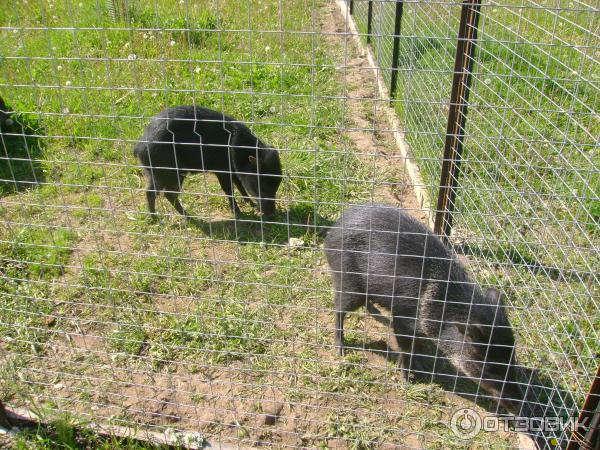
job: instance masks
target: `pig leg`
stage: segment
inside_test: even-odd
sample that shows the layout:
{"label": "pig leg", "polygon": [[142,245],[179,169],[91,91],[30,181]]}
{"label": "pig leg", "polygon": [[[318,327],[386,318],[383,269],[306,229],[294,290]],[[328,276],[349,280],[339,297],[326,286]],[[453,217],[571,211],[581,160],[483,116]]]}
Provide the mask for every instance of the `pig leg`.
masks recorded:
{"label": "pig leg", "polygon": [[147,187],[146,195],[148,206],[149,211],[154,219],[157,215],[155,205],[156,201],[157,193],[154,189],[154,185]]}
{"label": "pig leg", "polygon": [[342,292],[338,289],[334,287],[335,291],[334,295],[335,311],[335,343],[341,356],[345,355],[344,332],[344,320],[347,312],[356,310],[365,303],[364,295],[351,294]]}
{"label": "pig leg", "polygon": [[396,339],[400,352],[398,362],[404,379],[408,382],[408,373],[410,368],[411,354],[414,330],[414,324],[412,328],[408,322],[416,323],[416,319],[396,318],[392,318],[393,326]]}
{"label": "pig leg", "polygon": [[335,321],[335,345],[337,348],[340,356],[344,356],[344,340],[343,325],[346,313],[342,308],[342,292],[340,292],[340,280],[341,276],[339,272],[333,272],[332,277],[334,293]]}
{"label": "pig leg", "polygon": [[367,309],[370,315],[377,321],[387,327],[391,327],[392,323],[391,319],[382,314],[380,310],[376,307],[374,305],[372,302],[368,301],[367,304]]}
{"label": "pig leg", "polygon": [[180,214],[187,217],[188,215],[187,213],[181,204],[178,198],[179,193],[173,192],[165,192],[165,196],[167,199],[174,207]]}
{"label": "pig leg", "polygon": [[335,320],[335,344],[337,348],[340,356],[344,356],[345,352],[344,343],[344,338],[343,325],[346,313],[345,311],[336,311]]}
{"label": "pig leg", "polygon": [[178,197],[181,192],[181,187],[185,177],[185,173],[181,171],[174,173],[171,171],[166,171],[162,177],[162,190],[166,198],[177,211],[180,214],[187,217],[187,214],[180,202]]}
{"label": "pig leg", "polygon": [[339,290],[335,285],[337,283],[334,283],[334,294],[335,316],[335,345],[337,348],[340,356],[344,356],[345,351],[344,346],[344,336],[343,327],[346,311],[342,309],[342,294]]}
{"label": "pig leg", "polygon": [[239,192],[241,193],[243,201],[252,205],[255,206],[253,201],[251,199],[240,180],[236,177],[233,177],[233,181]]}
{"label": "pig leg", "polygon": [[157,193],[154,181],[152,178],[152,173],[149,171],[147,171],[147,177],[149,181],[146,192],[146,197],[149,211],[153,220],[157,220],[156,206],[155,208]]}
{"label": "pig leg", "polygon": [[228,197],[230,205],[231,210],[236,216],[242,214],[238,207],[233,194],[233,189],[232,182],[231,178],[236,179],[231,176],[230,179],[230,174],[224,173],[219,173],[216,175],[222,189]]}
{"label": "pig leg", "polygon": [[414,340],[414,345],[407,359],[409,366],[409,370],[420,375],[431,374],[433,377],[433,364],[432,360],[433,356],[428,348],[428,338],[423,337],[418,332]]}

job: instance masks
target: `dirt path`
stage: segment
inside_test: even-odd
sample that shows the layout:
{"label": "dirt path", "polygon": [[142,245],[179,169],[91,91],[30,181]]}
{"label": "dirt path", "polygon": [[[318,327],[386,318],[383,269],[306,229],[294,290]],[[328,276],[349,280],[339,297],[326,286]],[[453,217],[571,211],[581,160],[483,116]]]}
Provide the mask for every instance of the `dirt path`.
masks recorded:
{"label": "dirt path", "polygon": [[335,2],[332,2],[323,8],[320,18],[321,31],[326,34],[334,46],[342,45],[344,49],[344,56],[339,72],[338,80],[345,89],[343,93],[346,98],[345,135],[350,138],[356,151],[364,162],[372,167],[374,178],[386,180],[375,184],[372,194],[372,201],[389,204],[408,209],[416,217],[424,222],[428,221],[427,216],[418,200],[407,172],[405,160],[398,148],[393,132],[394,126],[385,118],[388,99],[382,98],[378,89],[378,81],[370,64],[364,49],[358,48],[355,40],[350,35],[346,21]]}

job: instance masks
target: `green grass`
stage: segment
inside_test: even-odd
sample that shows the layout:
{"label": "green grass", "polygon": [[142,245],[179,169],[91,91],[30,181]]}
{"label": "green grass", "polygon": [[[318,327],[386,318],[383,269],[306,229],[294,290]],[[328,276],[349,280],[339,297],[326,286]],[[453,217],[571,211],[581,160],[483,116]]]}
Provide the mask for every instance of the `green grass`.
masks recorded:
{"label": "green grass", "polygon": [[70,230],[62,228],[49,229],[39,228],[35,226],[14,229],[5,235],[0,243],[0,271],[3,275],[0,279],[0,300],[2,304],[0,311],[0,331],[9,348],[19,351],[31,352],[35,354],[42,352],[48,336],[46,323],[52,312],[52,306],[48,296],[55,290],[49,283],[63,274],[73,248],[76,244],[76,234]]}
{"label": "green grass", "polygon": [[[587,42],[592,12],[542,10],[549,2],[508,2],[499,6],[489,5],[482,7],[465,134],[464,149],[455,209],[453,234],[459,242],[467,241],[475,274],[482,283],[503,286],[508,293],[507,304],[514,310],[511,316],[524,348],[520,359],[535,367],[542,367],[571,389],[577,386],[574,372],[593,373],[600,350],[598,335],[597,289],[593,282],[600,264],[597,250],[599,198],[597,137],[600,131],[597,69],[577,47]],[[394,106],[406,132],[405,136],[419,165],[432,202],[436,203],[450,98],[460,6],[415,4],[405,5],[402,22],[398,92]],[[391,67],[392,37],[374,37],[373,47],[382,67]],[[393,20],[381,21],[378,16],[393,17],[394,4],[375,7],[375,33],[392,34]],[[362,33],[366,32],[366,4],[358,2],[355,18]],[[389,84],[389,71],[383,70],[384,78]],[[568,8],[566,0],[554,7]],[[578,390],[579,400],[586,393]]]}
{"label": "green grass", "polygon": [[44,450],[66,449],[71,450],[92,448],[100,450],[120,449],[125,450],[156,450],[176,448],[186,448],[182,446],[167,446],[129,438],[97,434],[86,428],[86,424],[77,422],[74,418],[67,415],[53,420],[46,424],[37,427],[27,427],[10,437],[5,437],[5,443],[0,436],[0,444],[19,450],[35,449]]}
{"label": "green grass", "polygon": [[7,241],[0,243],[0,252],[3,256],[2,265],[3,273],[11,278],[24,279],[28,278],[47,279],[63,275],[65,266],[76,242],[76,234],[72,231],[64,228],[48,229],[46,226],[19,227],[7,236]]}
{"label": "green grass", "polygon": [[[320,229],[338,218],[342,204],[370,201],[374,183],[390,180],[355,155],[353,142],[339,131],[347,123],[342,76],[333,67],[344,62],[343,43],[310,33],[275,33],[279,30],[311,31],[316,20],[306,2],[284,1],[281,15],[278,2],[127,2],[84,1],[68,5],[62,2],[28,2],[26,10],[0,8],[0,24],[18,28],[0,30],[4,45],[0,82],[11,87],[6,99],[29,136],[25,139],[35,165],[23,165],[23,146],[8,144],[9,159],[0,160],[0,213],[0,356],[0,398],[16,405],[35,405],[85,418],[138,427],[202,429],[209,439],[260,439],[278,444],[326,448],[334,441],[351,448],[371,448],[387,442],[405,442],[414,433],[427,448],[463,448],[446,426],[448,411],[468,403],[429,383],[401,383],[393,363],[359,350],[339,359],[334,350],[331,289],[322,254]],[[141,174],[131,150],[151,117],[166,106],[194,103],[218,109],[247,122],[264,141],[281,150],[285,178],[279,192],[279,211],[272,223],[261,222],[249,206],[242,206],[243,218],[234,223],[214,176],[201,174],[186,179],[182,201],[197,220],[185,222],[161,199],[159,223],[148,221]],[[559,367],[573,363],[571,356],[579,353],[584,363],[598,353],[591,340],[598,321],[561,320],[546,347],[537,346],[543,310],[530,307],[537,299],[527,286],[554,289],[555,282],[542,274],[513,268],[515,276],[493,273],[482,280],[513,288],[516,303],[527,311],[517,319],[518,330],[531,329],[531,349],[543,349],[539,358],[551,358],[559,348],[569,357]],[[108,444],[58,421],[49,428],[18,437],[17,448],[75,448]],[[230,411],[258,411],[270,387],[299,415],[294,436],[275,427],[265,432],[251,415],[229,418]],[[530,265],[539,260],[539,252],[528,243],[508,240],[506,246],[484,243],[473,259]],[[444,125],[440,104],[403,103],[398,112],[412,130],[440,130]],[[438,63],[440,51],[452,62],[451,50],[437,39],[421,39],[404,52],[403,63],[409,66],[417,59],[424,69]],[[416,89],[400,91],[409,100],[423,93],[440,102],[449,86],[437,75],[423,73],[423,78],[412,77]],[[361,312],[348,318],[348,340],[357,347],[386,338],[369,330]],[[576,298],[587,317],[594,317],[593,302],[580,284],[569,284],[563,302]],[[408,134],[412,147],[437,155],[440,135]],[[480,434],[472,446],[509,445],[514,435]],[[197,424],[196,414],[213,408],[219,419]],[[139,444],[117,440],[105,448],[135,448]],[[539,86],[560,97],[563,88],[548,82]],[[434,179],[436,162],[423,165],[428,182]],[[577,185],[579,195],[591,202],[588,186]],[[287,246],[290,236],[305,243],[296,249]],[[469,225],[467,216],[458,226],[479,230],[480,222]],[[577,254],[568,267],[580,270]],[[503,49],[489,46],[489,54],[500,55]]]}

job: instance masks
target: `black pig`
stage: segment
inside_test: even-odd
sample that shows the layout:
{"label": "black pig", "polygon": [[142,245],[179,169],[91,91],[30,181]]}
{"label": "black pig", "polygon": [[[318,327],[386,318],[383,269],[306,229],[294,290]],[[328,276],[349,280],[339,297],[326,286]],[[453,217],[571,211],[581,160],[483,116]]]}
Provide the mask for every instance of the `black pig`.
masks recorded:
{"label": "black pig", "polygon": [[275,200],[277,190],[281,181],[281,165],[278,152],[263,143],[242,123],[221,113],[206,108],[194,106],[179,106],[162,111],[153,118],[134,149],[134,153],[140,161],[149,181],[146,193],[149,211],[156,217],[155,202],[158,192],[164,192],[165,196],[180,214],[187,215],[178,198],[185,176],[189,173],[204,171],[210,171],[216,174],[221,187],[229,199],[231,209],[236,215],[240,213],[234,197],[233,188],[234,185],[245,198],[252,197],[258,200],[257,206],[264,215],[272,215],[275,211]]}
{"label": "black pig", "polygon": [[6,105],[3,99],[0,96],[0,132],[4,130],[9,129],[14,123],[11,117],[9,109]]}
{"label": "black pig", "polygon": [[404,375],[411,368],[419,367],[419,355],[425,342],[432,342],[457,367],[469,377],[477,379],[486,390],[501,400],[501,404],[511,411],[517,411],[524,394],[517,380],[514,353],[515,342],[513,332],[500,300],[499,292],[490,288],[484,293],[470,279],[464,267],[450,250],[425,226],[400,209],[376,205],[354,207],[346,211],[329,232],[325,241],[325,252],[333,277],[336,318],[335,341],[342,355],[344,346],[343,325],[345,314],[364,305],[376,319],[386,322],[376,306],[382,306],[391,312],[391,322],[401,353],[399,362]]}

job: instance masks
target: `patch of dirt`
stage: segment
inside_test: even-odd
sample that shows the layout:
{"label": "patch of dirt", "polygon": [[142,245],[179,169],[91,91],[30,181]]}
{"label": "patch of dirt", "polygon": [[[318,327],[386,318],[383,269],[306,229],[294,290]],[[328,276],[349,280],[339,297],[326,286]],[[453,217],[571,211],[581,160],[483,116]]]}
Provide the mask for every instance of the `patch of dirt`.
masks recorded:
{"label": "patch of dirt", "polygon": [[230,242],[210,241],[204,245],[203,253],[205,260],[213,267],[215,275],[220,276],[226,268],[237,261],[239,248],[236,244]]}
{"label": "patch of dirt", "polygon": [[[290,348],[290,356],[295,358],[294,364],[288,368],[277,365],[278,356],[271,356],[272,364],[262,374],[245,361],[225,366],[203,366],[191,367],[191,363],[175,363],[160,370],[152,369],[150,360],[140,356],[139,363],[122,366],[116,355],[108,353],[103,339],[92,335],[72,333],[37,362],[37,370],[24,381],[44,384],[43,398],[53,398],[60,409],[66,409],[80,417],[103,423],[136,423],[143,427],[200,433],[211,441],[239,446],[314,447],[320,442],[331,448],[347,448],[354,443],[339,435],[334,422],[354,417],[359,422],[340,426],[379,431],[393,426],[393,441],[378,441],[380,448],[427,447],[427,433],[422,432],[417,400],[409,398],[394,369],[388,366],[386,380],[390,388],[374,390],[372,397],[362,391],[355,392],[352,386],[327,392],[317,385],[305,384],[299,379],[314,378],[316,383],[328,377],[322,370],[327,368],[333,371],[347,364],[330,345],[319,346],[314,357],[322,371],[312,374],[298,365],[311,364]],[[363,366],[383,368],[387,365],[383,353],[359,352],[365,359]],[[447,408],[469,405],[465,400],[449,394],[442,403],[446,407],[439,408],[439,421]],[[333,327],[333,314],[322,312],[318,319],[328,327]],[[365,327],[382,327],[371,320],[366,320]],[[433,392],[423,391],[429,397]]]}
{"label": "patch of dirt", "polygon": [[413,190],[403,159],[398,148],[392,132],[393,127],[386,118],[384,108],[388,108],[387,99],[382,98],[378,90],[376,77],[365,53],[364,49],[357,47],[351,37],[342,38],[339,34],[348,32],[347,25],[335,2],[330,2],[323,10],[320,20],[321,29],[328,34],[328,39],[335,45],[339,45],[339,39],[345,39],[344,47],[345,51],[343,64],[339,69],[339,81],[345,87],[346,107],[345,135],[349,137],[361,159],[372,168],[372,176],[384,181],[377,182],[372,193],[372,201],[389,204],[404,208],[421,221],[427,223],[427,212],[422,209]]}

